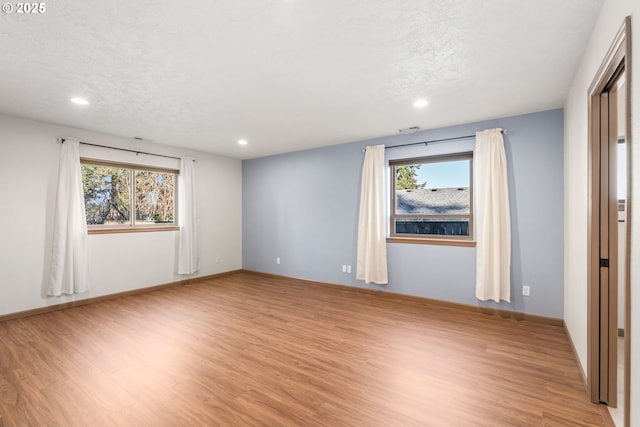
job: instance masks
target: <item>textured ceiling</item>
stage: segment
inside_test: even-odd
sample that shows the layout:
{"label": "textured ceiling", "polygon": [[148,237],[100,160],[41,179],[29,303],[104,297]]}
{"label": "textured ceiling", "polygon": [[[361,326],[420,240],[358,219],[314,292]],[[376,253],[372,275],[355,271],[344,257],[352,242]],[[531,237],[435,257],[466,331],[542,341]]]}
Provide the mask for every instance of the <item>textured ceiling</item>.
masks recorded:
{"label": "textured ceiling", "polygon": [[[417,125],[425,129],[562,107],[603,0],[230,0],[152,1],[56,0],[47,2],[44,15],[0,14],[0,109],[2,113],[129,137],[139,136],[147,140],[239,158],[249,158],[394,134],[399,129]],[[69,102],[72,96],[85,96],[91,104],[82,108]],[[417,110],[412,104],[418,98],[428,98],[429,106]],[[242,147],[235,143],[242,137],[250,143]]]}

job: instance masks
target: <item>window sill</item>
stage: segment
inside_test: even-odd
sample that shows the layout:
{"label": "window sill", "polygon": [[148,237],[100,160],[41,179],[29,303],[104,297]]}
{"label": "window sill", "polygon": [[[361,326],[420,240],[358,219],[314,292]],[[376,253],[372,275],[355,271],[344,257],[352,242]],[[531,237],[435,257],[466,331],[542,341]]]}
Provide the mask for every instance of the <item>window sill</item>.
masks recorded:
{"label": "window sill", "polygon": [[401,237],[390,237],[386,239],[388,243],[402,243],[417,244],[434,245],[451,246],[474,247],[476,246],[476,242],[473,240],[461,240],[457,239],[435,238],[423,238]]}
{"label": "window sill", "polygon": [[180,230],[180,226],[170,226],[159,226],[137,227],[112,227],[88,228],[88,235],[97,234],[104,234],[127,233],[146,232],[169,231],[176,231]]}

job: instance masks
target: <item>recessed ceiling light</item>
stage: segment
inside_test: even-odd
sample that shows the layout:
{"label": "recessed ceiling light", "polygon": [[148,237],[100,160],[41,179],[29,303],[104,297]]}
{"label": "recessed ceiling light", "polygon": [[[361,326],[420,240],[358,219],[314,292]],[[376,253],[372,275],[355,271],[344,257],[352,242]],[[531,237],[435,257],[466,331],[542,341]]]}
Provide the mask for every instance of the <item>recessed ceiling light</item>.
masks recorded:
{"label": "recessed ceiling light", "polygon": [[244,139],[241,139],[236,142],[240,145],[247,145],[248,143],[248,141]]}
{"label": "recessed ceiling light", "polygon": [[427,101],[423,99],[418,99],[420,100],[416,100],[413,104],[415,108],[416,107],[419,108],[424,107],[428,105],[428,101]]}
{"label": "recessed ceiling light", "polygon": [[71,102],[72,102],[79,105],[88,105],[89,103],[86,99],[79,97],[73,97],[75,98],[71,98]]}

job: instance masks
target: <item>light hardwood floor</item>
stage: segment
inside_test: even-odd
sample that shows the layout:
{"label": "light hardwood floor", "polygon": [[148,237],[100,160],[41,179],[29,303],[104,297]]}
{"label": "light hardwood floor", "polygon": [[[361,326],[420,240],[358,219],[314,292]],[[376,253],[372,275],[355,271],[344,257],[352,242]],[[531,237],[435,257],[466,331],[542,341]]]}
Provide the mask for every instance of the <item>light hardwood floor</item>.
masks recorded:
{"label": "light hardwood floor", "polygon": [[5,426],[185,426],[189,425],[400,426],[605,426],[599,407],[588,402],[572,350],[562,327],[429,305],[419,301],[379,293],[373,294],[285,279],[268,278],[246,273],[239,273],[203,282],[106,301],[71,309],[0,323],[0,416]]}

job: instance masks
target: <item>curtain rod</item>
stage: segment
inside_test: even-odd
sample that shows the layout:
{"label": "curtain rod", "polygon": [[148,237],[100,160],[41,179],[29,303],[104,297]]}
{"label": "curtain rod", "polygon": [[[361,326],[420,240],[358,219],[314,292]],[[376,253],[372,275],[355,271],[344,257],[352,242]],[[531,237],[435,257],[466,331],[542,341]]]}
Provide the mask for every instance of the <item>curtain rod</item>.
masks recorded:
{"label": "curtain rod", "polygon": [[[439,143],[458,140],[474,138],[477,136],[474,134],[472,135],[467,135],[455,137],[447,138],[432,140],[425,141],[413,143],[404,144],[389,146],[385,146],[385,149],[397,148],[402,147],[418,145],[422,145],[423,144],[427,145],[433,143]],[[508,130],[504,129],[500,129],[502,134],[506,134]],[[363,150],[364,151],[367,149]]]}
{"label": "curtain rod", "polygon": [[[122,148],[106,146],[104,145],[96,144],[80,141],[79,143],[83,145],[105,148],[121,151],[130,152],[137,154],[135,155],[141,154],[154,156],[180,160],[180,158],[178,157],[147,152]],[[65,142],[65,138],[58,138],[58,142],[63,143]]]}

